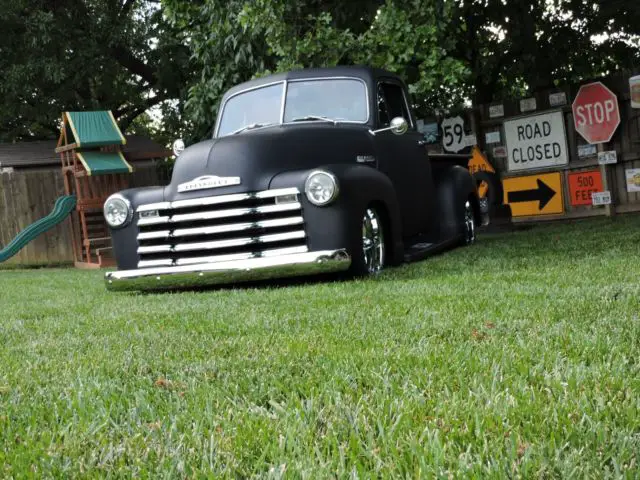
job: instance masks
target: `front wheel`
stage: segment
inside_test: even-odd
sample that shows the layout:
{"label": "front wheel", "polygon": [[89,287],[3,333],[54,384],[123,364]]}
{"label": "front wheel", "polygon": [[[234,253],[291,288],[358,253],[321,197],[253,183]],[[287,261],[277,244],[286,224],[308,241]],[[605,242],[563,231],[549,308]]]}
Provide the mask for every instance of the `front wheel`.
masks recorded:
{"label": "front wheel", "polygon": [[371,206],[366,208],[363,215],[359,221],[360,225],[361,235],[357,235],[358,238],[352,250],[352,273],[359,276],[372,275],[380,272],[384,268],[386,253],[383,220],[378,210]]}
{"label": "front wheel", "polygon": [[475,217],[473,207],[470,200],[466,200],[464,207],[464,218],[462,227],[463,237],[463,241],[465,245],[470,245],[476,242],[476,232]]}

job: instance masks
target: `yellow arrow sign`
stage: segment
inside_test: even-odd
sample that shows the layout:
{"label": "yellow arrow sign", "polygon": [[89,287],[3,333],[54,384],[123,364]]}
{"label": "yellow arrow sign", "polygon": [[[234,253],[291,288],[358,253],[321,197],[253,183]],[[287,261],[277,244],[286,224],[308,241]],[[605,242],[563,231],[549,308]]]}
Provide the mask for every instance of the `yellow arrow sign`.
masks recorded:
{"label": "yellow arrow sign", "polygon": [[504,203],[510,205],[513,217],[524,216],[533,216],[555,214],[564,214],[564,209],[561,172],[551,173],[508,178],[503,180],[504,199]]}

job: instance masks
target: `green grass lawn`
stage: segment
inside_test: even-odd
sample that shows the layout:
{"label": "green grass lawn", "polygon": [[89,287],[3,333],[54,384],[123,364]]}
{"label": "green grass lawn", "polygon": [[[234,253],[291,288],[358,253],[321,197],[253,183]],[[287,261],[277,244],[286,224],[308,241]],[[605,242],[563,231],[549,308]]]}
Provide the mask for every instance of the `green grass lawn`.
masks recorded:
{"label": "green grass lawn", "polygon": [[477,477],[639,478],[640,440],[640,216],[541,226],[508,234],[480,236],[479,244],[390,270],[373,280],[143,295],[105,292],[101,273],[66,269],[0,271],[0,477],[138,476],[151,478],[232,477]]}

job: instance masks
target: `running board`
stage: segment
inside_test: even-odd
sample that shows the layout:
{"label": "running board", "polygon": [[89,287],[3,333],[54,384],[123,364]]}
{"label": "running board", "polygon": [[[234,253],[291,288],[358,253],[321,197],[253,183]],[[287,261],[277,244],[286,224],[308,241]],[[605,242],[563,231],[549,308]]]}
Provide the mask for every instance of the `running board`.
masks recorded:
{"label": "running board", "polygon": [[433,255],[453,246],[458,243],[458,239],[452,239],[436,243],[420,242],[410,245],[408,245],[404,252],[404,261],[409,262],[420,261],[431,255]]}

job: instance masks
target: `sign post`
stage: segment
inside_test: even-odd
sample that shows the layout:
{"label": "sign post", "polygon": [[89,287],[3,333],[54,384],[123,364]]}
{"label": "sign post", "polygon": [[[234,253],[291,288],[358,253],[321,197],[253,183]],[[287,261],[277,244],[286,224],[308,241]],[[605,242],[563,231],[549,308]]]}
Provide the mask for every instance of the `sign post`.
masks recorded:
{"label": "sign post", "polygon": [[[620,115],[617,97],[610,89],[600,82],[594,82],[580,87],[572,106],[575,129],[589,144],[598,144],[597,149],[599,153],[604,151],[603,143],[609,142],[620,123]],[[606,164],[601,164],[600,168],[604,190],[609,192],[609,172]],[[605,206],[607,216],[612,216],[615,212],[611,203]]]}
{"label": "sign post", "polygon": [[[600,163],[600,172],[603,186],[602,187],[604,191],[611,191],[609,187],[609,169],[607,163]],[[606,216],[610,217],[615,214],[615,211],[612,200],[609,203],[605,204],[605,212]],[[597,147],[599,157],[604,152],[604,148],[602,144],[598,144]]]}

